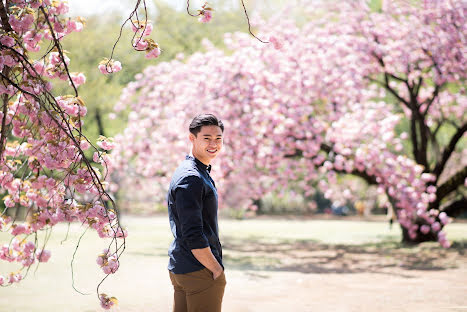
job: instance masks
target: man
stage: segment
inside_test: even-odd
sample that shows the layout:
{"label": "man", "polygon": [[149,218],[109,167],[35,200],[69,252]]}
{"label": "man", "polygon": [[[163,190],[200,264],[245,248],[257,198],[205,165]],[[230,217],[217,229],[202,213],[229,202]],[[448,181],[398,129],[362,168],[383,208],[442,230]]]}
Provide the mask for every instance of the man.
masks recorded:
{"label": "man", "polygon": [[174,288],[174,312],[220,312],[224,290],[226,283],[222,261],[222,254],[221,245],[219,240],[217,214],[218,206],[217,193],[214,181],[210,178],[211,162],[222,149],[224,124],[212,114],[203,114],[194,118],[189,127],[189,139],[192,144],[192,151],[174,172],[168,193],[168,208],[170,224],[174,239],[169,249],[169,263],[168,267],[171,281]]}

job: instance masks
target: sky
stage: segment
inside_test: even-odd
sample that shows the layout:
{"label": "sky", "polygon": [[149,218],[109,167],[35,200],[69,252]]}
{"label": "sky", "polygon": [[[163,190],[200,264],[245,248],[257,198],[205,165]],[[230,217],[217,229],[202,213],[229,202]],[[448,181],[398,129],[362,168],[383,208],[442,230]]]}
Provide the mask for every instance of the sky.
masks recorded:
{"label": "sky", "polygon": [[[69,15],[74,16],[80,15],[84,17],[92,15],[106,14],[110,11],[115,11],[122,13],[126,16],[130,14],[138,0],[121,0],[117,1],[113,0],[67,0],[70,8]],[[185,9],[186,5],[186,0],[164,0],[178,9]],[[204,4],[205,0],[190,0],[190,9],[192,6],[194,10],[199,9]],[[156,12],[154,2],[151,0],[146,0],[146,4],[150,15],[157,13]]]}
{"label": "sky", "polygon": [[[122,1],[108,0],[68,0],[69,8],[69,13],[71,16],[75,16],[79,15],[84,17],[92,15],[106,14],[111,11],[116,11],[120,13],[126,13],[130,14],[136,4],[136,0],[134,1],[126,0]],[[155,8],[151,0],[146,1],[148,8],[152,14],[153,12],[154,14]]]}

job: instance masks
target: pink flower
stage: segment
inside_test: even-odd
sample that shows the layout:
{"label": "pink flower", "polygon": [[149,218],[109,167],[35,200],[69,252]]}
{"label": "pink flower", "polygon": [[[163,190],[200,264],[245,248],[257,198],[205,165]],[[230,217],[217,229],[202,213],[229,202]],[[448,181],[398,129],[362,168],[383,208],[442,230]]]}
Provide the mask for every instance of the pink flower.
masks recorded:
{"label": "pink flower", "polygon": [[107,310],[111,308],[113,306],[117,304],[118,304],[118,300],[114,297],[109,297],[105,294],[100,294],[99,296],[101,307]]}
{"label": "pink flower", "polygon": [[[72,80],[76,87],[77,87],[85,83],[86,82],[86,78],[84,74],[82,73],[77,73],[79,74],[74,73],[70,75],[72,79]],[[71,83],[70,84],[71,86]]]}
{"label": "pink flower", "polygon": [[439,242],[442,246],[444,248],[449,248],[451,246],[451,242],[450,242],[446,239],[444,240],[440,240]]}
{"label": "pink flower", "polygon": [[98,265],[102,267],[104,263],[104,257],[100,255],[100,256],[97,257],[96,262]]}
{"label": "pink flower", "polygon": [[115,143],[110,141],[107,139],[100,139],[97,143],[98,146],[105,150],[110,150],[114,148],[115,147]]}
{"label": "pink flower", "polygon": [[200,21],[202,23],[208,23],[211,21],[212,17],[212,9],[205,6],[207,4],[203,5],[203,10],[202,10],[199,12],[199,16],[198,21]]}
{"label": "pink flower", "polygon": [[427,192],[431,194],[432,193],[436,193],[436,189],[437,190],[435,186],[431,185],[427,187]]}
{"label": "pink flower", "polygon": [[424,173],[421,175],[421,179],[425,182],[431,182],[436,180],[436,176],[432,174],[428,173]]}
{"label": "pink flower", "polygon": [[144,30],[144,31],[141,36],[149,36],[151,33],[153,29],[153,27],[152,23],[148,21],[147,23],[143,22],[138,22],[134,23],[132,22],[131,26],[133,31],[136,33],[140,31],[140,30]]}
{"label": "pink flower", "polygon": [[148,47],[148,42],[139,38],[135,38],[134,43],[133,41],[133,46],[136,50],[141,51],[145,51]]}
{"label": "pink flower", "polygon": [[0,286],[4,284],[5,280],[5,279],[1,274],[0,276]]}
{"label": "pink flower", "polygon": [[283,46],[283,45],[275,36],[271,36],[269,39],[270,43],[272,43],[275,49],[279,49],[278,50],[282,48]]}
{"label": "pink flower", "polygon": [[112,71],[110,66],[109,68],[109,72],[107,71],[106,66],[105,64],[102,64],[98,65],[98,68],[101,73],[106,75],[107,74],[111,73]]}
{"label": "pink flower", "polygon": [[73,32],[71,31],[80,32],[83,30],[83,25],[82,23],[78,21],[70,20],[68,23],[68,32]]}
{"label": "pink flower", "polygon": [[126,238],[128,235],[128,233],[126,229],[119,228],[117,231],[116,236],[118,238]]}
{"label": "pink flower", "polygon": [[12,198],[11,196],[6,196],[5,200],[4,198],[4,203],[6,207],[11,208],[15,206],[15,202]]}
{"label": "pink flower", "polygon": [[434,232],[438,232],[441,228],[441,226],[439,222],[434,222],[431,226],[431,227]]}
{"label": "pink flower", "polygon": [[40,262],[47,262],[50,258],[51,256],[51,252],[49,250],[45,250],[37,249],[36,252],[36,257],[39,261]]}
{"label": "pink flower", "polygon": [[90,145],[90,143],[86,140],[81,140],[80,144],[80,148],[83,150],[85,150],[89,149]]}
{"label": "pink flower", "polygon": [[30,241],[26,243],[24,249],[24,251],[28,253],[34,250],[35,249],[35,245],[34,242]]}
{"label": "pink flower", "polygon": [[157,47],[155,48],[150,51],[146,53],[145,57],[149,59],[153,58],[157,58],[161,53],[161,51],[159,47]]}
{"label": "pink flower", "polygon": [[103,62],[102,60],[98,66],[98,70],[99,69],[101,73],[106,75],[108,74],[117,72],[121,70],[122,68],[122,66],[120,62],[118,61],[110,60],[110,62],[107,61],[109,60],[104,60]]}
{"label": "pink flower", "polygon": [[143,36],[149,36],[151,33],[153,29],[153,27],[152,23],[148,22],[146,25],[146,27],[142,27],[143,30],[144,28],[144,31],[142,35]]}
{"label": "pink flower", "polygon": [[13,230],[11,232],[12,235],[14,236],[26,233],[28,232],[28,228],[24,225],[22,224],[18,224],[20,225],[13,225]]}
{"label": "pink flower", "polygon": [[19,281],[17,275],[13,273],[10,273],[8,282],[11,284],[12,284]]}
{"label": "pink flower", "polygon": [[439,215],[439,218],[442,224],[445,225],[449,223],[450,222],[450,218],[449,217],[445,212],[441,212]]}
{"label": "pink flower", "polygon": [[422,225],[420,229],[420,231],[424,234],[428,234],[430,231],[430,226],[426,225]]}
{"label": "pink flower", "polygon": [[3,35],[0,40],[1,44],[6,45],[4,46],[10,47],[14,46],[15,42],[15,40],[11,37],[4,35]]}
{"label": "pink flower", "polygon": [[17,64],[18,63],[12,56],[8,55],[4,55],[4,65],[11,67]]}

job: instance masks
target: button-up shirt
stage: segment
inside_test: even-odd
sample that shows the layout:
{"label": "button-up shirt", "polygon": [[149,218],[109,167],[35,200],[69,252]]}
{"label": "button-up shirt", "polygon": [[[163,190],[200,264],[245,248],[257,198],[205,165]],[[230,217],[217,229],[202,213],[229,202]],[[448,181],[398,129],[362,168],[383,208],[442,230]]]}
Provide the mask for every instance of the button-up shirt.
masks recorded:
{"label": "button-up shirt", "polygon": [[203,269],[204,267],[194,256],[191,250],[209,247],[217,260],[222,265],[222,251],[219,239],[217,214],[218,206],[217,191],[214,182],[209,173],[211,167],[204,164],[202,162],[190,155],[183,161],[175,171],[172,178],[168,192],[167,200],[170,225],[174,238],[169,250],[169,262],[168,269],[175,274],[185,274]]}

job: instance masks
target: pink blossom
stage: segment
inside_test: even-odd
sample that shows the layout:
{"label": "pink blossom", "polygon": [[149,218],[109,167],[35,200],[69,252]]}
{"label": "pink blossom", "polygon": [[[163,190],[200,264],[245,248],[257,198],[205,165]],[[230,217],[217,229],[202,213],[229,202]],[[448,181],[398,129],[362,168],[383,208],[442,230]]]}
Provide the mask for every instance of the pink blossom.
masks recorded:
{"label": "pink blossom", "polygon": [[126,229],[122,229],[120,227],[117,231],[116,236],[118,238],[126,238],[128,235],[128,233]]}
{"label": "pink blossom", "polygon": [[36,252],[36,257],[39,261],[40,262],[47,262],[51,256],[51,252],[48,250],[37,249]]}
{"label": "pink blossom", "polygon": [[1,44],[6,45],[4,46],[10,47],[14,46],[15,42],[15,40],[11,37],[4,35],[2,35],[2,37],[0,39]]}
{"label": "pink blossom", "polygon": [[207,23],[211,21],[212,17],[212,14],[211,9],[207,8],[205,9],[203,9],[200,13],[200,17],[198,18],[199,22],[203,23]]}
{"label": "pink blossom", "polygon": [[11,196],[6,196],[5,200],[4,198],[4,203],[6,207],[10,208],[14,207],[16,203],[15,202]]}
{"label": "pink blossom", "polygon": [[115,148],[115,143],[110,139],[106,138],[104,139],[100,139],[97,143],[97,145],[101,148],[105,150],[113,150],[111,149]]}
{"label": "pink blossom", "polygon": [[159,47],[157,47],[153,49],[146,53],[145,57],[149,59],[153,58],[157,58],[161,53],[161,51]]}
{"label": "pink blossom", "polygon": [[9,280],[7,281],[11,284],[15,283],[20,281],[20,279],[18,275],[14,273],[10,273],[9,276]]}
{"label": "pink blossom", "polygon": [[148,42],[139,38],[135,38],[133,43],[133,47],[137,50],[140,51],[145,51],[148,47]]}
{"label": "pink blossom", "polygon": [[430,232],[430,226],[426,225],[422,225],[420,229],[421,232],[426,235],[427,234]]}
{"label": "pink blossom", "polygon": [[12,56],[8,55],[5,55],[3,56],[4,60],[4,65],[11,67],[12,67],[18,63]]}
{"label": "pink blossom", "polygon": [[146,27],[142,27],[143,30],[144,28],[144,31],[142,35],[143,36],[149,36],[151,33],[153,29],[153,27],[152,23],[148,22],[146,25]]}
{"label": "pink blossom", "polygon": [[24,249],[24,251],[28,253],[32,252],[35,248],[35,244],[31,241],[30,241],[26,243]]}
{"label": "pink blossom", "polygon": [[428,173],[424,173],[421,175],[421,179],[426,182],[431,182],[436,180],[436,177],[432,174]]}
{"label": "pink blossom", "polygon": [[100,256],[98,256],[96,260],[96,263],[100,266],[102,267],[104,263],[104,257]]}
{"label": "pink blossom", "polygon": [[80,32],[82,31],[84,27],[82,23],[77,21],[71,20],[69,20],[67,27],[69,32],[75,31],[76,32]]}
{"label": "pink blossom", "polygon": [[445,212],[441,212],[438,217],[439,217],[441,224],[445,225],[449,223],[450,222],[450,218],[449,217]]}
{"label": "pink blossom", "polygon": [[122,68],[121,63],[118,61],[111,60],[107,65],[107,61],[104,61],[99,64],[98,67],[101,73],[106,75],[108,74],[117,72],[121,70]]}
{"label": "pink blossom", "polygon": [[4,284],[5,280],[4,276],[0,275],[0,286]]}
{"label": "pink blossom", "polygon": [[431,194],[434,193],[436,193],[436,189],[437,190],[435,186],[431,185],[427,187],[427,192]]}
{"label": "pink blossom", "polygon": [[90,145],[90,143],[86,140],[81,140],[80,145],[81,149],[85,150],[89,149]]}
{"label": "pink blossom", "polygon": [[278,50],[282,48],[283,46],[283,45],[275,36],[271,36],[269,39],[269,41],[273,44],[274,48]]}
{"label": "pink blossom", "polygon": [[[84,74],[82,73],[74,73],[76,74],[71,74],[71,76],[72,80],[76,87],[77,87],[85,83],[86,82],[86,78]],[[70,84],[71,86],[71,83]]]}
{"label": "pink blossom", "polygon": [[13,230],[12,229],[11,233],[13,236],[24,234],[27,234],[29,231],[28,227],[22,224],[16,225],[16,224],[12,226]]}
{"label": "pink blossom", "polygon": [[104,295],[103,293],[99,295],[100,303],[101,303],[101,307],[107,310],[118,303],[117,299],[114,297],[108,297],[105,293]]}
{"label": "pink blossom", "polygon": [[441,228],[441,226],[439,222],[434,222],[431,226],[431,227],[434,232],[438,232]]}

